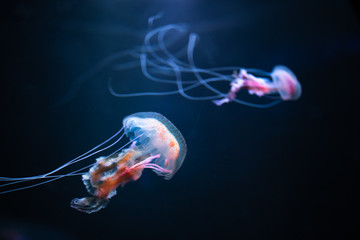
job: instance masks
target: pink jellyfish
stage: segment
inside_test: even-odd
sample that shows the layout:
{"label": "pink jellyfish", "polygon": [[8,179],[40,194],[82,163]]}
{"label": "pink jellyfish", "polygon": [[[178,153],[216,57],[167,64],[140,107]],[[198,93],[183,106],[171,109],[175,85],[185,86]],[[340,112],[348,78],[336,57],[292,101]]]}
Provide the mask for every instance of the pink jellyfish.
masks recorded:
{"label": "pink jellyfish", "polygon": [[239,90],[243,89],[247,89],[250,94],[255,94],[260,97],[265,95],[274,94],[278,94],[283,101],[293,100],[297,100],[301,95],[301,86],[296,77],[291,70],[284,66],[276,66],[270,74],[269,74],[272,79],[272,81],[265,78],[256,77],[252,74],[248,73],[246,69],[241,69],[239,75],[235,72],[232,76],[236,78],[230,84],[231,88],[226,97],[212,101],[218,106],[232,101],[236,98],[236,94]]}
{"label": "pink jellyfish", "polygon": [[[292,72],[284,66],[276,66],[271,74],[259,69],[247,69],[236,66],[205,68],[196,66],[194,55],[195,48],[200,39],[198,34],[190,32],[187,24],[169,24],[153,28],[154,20],[161,18],[161,13],[149,19],[149,30],[144,37],[143,44],[131,50],[127,50],[109,55],[91,69],[80,76],[72,85],[58,104],[66,103],[74,97],[81,84],[105,67],[112,67],[113,70],[120,71],[135,69],[142,72],[144,79],[154,82],[154,85],[163,84],[169,86],[166,90],[125,92],[121,86],[126,80],[121,78],[117,79],[108,78],[108,89],[113,96],[121,98],[152,96],[165,96],[179,94],[190,101],[211,101],[219,106],[225,103],[232,102],[242,104],[250,107],[267,108],[275,105],[283,101],[295,100],[301,96],[301,86]],[[263,96],[264,101],[257,102],[247,101],[236,95],[240,89],[247,89],[249,93]],[[217,87],[223,82],[232,84],[229,92],[224,92]],[[191,91],[195,89],[205,89],[204,93],[198,94],[202,91]],[[231,74],[235,69],[241,69],[240,73]]]}

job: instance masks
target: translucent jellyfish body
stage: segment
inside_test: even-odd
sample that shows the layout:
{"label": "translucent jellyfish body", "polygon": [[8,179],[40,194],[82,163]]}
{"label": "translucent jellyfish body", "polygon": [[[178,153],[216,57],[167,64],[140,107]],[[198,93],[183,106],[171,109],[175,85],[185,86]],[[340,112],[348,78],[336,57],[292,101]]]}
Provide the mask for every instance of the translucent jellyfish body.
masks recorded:
{"label": "translucent jellyfish body", "polygon": [[92,197],[87,197],[79,199],[75,198],[71,203],[71,207],[83,212],[90,213],[95,212],[106,206],[110,198],[116,194],[116,189],[119,185],[124,186],[127,182],[134,181],[140,178],[142,171],[146,168],[152,169],[157,174],[168,180],[173,177],[177,170],[181,167],[187,151],[185,140],[179,131],[169,120],[159,113],[149,112],[136,113],[124,118],[123,125],[125,133],[133,142],[129,148],[114,156],[98,158],[96,164],[91,168],[89,172],[83,175],[83,181],[89,193],[93,195]]}
{"label": "translucent jellyfish body", "polygon": [[[139,112],[123,118],[123,127],[114,135],[105,141],[84,154],[45,174],[30,177],[16,178],[0,177],[0,182],[8,182],[0,185],[0,195],[2,194],[34,187],[46,183],[65,177],[72,176],[81,175],[87,190],[92,196],[81,198],[76,198],[71,201],[71,207],[83,212],[90,213],[96,212],[105,207],[108,203],[110,198],[116,194],[116,190],[118,186],[123,186],[128,182],[138,180],[141,176],[144,169],[148,168],[153,170],[157,174],[164,177],[167,180],[171,179],[181,166],[186,155],[187,147],[184,139],[179,130],[165,117],[159,113],[151,112]],[[73,164],[84,160],[98,153],[108,149],[116,145],[126,134],[131,141],[124,145],[108,156],[97,158],[95,163],[63,175],[54,175],[58,172]],[[11,188],[7,190],[1,190],[3,188],[8,188],[17,184],[28,184],[23,187]],[[84,173],[79,172],[90,167],[89,171]],[[31,184],[32,181],[39,181],[39,183]],[[115,139],[111,144],[109,143]]]}
{"label": "translucent jellyfish body", "polygon": [[251,73],[250,73],[245,69],[241,69],[239,73],[234,72],[233,76],[235,79],[230,83],[231,87],[228,93],[224,98],[219,99],[212,101],[218,106],[232,101],[236,101],[236,93],[243,89],[247,89],[250,94],[254,94],[260,97],[264,96],[268,96],[272,95],[273,98],[276,98],[276,94],[282,101],[297,100],[301,95],[301,86],[296,77],[291,70],[284,66],[275,66],[272,72],[268,73],[261,70],[253,69],[249,71],[261,73],[262,77],[258,77]]}

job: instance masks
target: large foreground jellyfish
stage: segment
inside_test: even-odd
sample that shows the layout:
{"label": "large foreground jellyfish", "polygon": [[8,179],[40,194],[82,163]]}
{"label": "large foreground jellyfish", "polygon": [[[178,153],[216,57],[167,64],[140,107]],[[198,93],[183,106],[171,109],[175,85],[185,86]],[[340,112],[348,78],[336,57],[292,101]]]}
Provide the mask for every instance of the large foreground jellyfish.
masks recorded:
{"label": "large foreground jellyfish", "polygon": [[[198,34],[190,33],[186,24],[170,24],[153,29],[153,21],[162,16],[159,14],[149,19],[150,30],[146,34],[142,45],[131,50],[115,53],[107,57],[90,70],[82,75],[74,82],[66,95],[61,99],[59,103],[65,102],[75,95],[81,84],[101,70],[110,66],[114,71],[121,71],[138,68],[142,73],[144,78],[161,85],[172,85],[171,90],[167,91],[136,92],[126,93],[120,87],[116,87],[119,83],[131,81],[127,79],[115,79],[110,77],[108,84],[108,89],[113,96],[125,98],[144,96],[161,96],[179,94],[190,100],[210,100],[219,106],[227,102],[234,102],[253,107],[266,108],[274,105],[282,101],[297,100],[301,94],[301,86],[296,77],[291,70],[284,66],[275,66],[271,73],[258,69],[238,67],[200,68],[195,65],[194,58],[194,50],[199,38]],[[247,89],[249,94],[254,94],[258,97],[263,97],[264,101],[252,98],[246,101],[241,96],[237,96],[237,92],[242,89]],[[202,94],[197,91],[194,95],[193,90],[203,89]],[[217,85],[225,83],[221,91]]]}
{"label": "large foreground jellyfish", "polygon": [[[141,176],[144,169],[147,168],[152,169],[157,175],[162,176],[167,180],[171,179],[181,166],[184,160],[187,151],[187,147],[184,138],[178,129],[165,117],[159,113],[151,112],[139,112],[123,118],[123,127],[114,135],[110,138],[86,153],[74,159],[54,170],[48,173],[32,177],[14,178],[0,177],[0,181],[8,183],[0,185],[2,188],[37,180],[42,182],[23,187],[13,188],[9,190],[0,191],[0,194],[21,190],[29,188],[65,177],[78,175],[82,174],[82,178],[87,190],[93,196],[81,198],[76,198],[71,201],[71,207],[76,209],[82,212],[91,213],[98,211],[103,208],[108,204],[110,198],[116,194],[116,190],[119,185],[123,186],[128,182],[138,180]],[[100,157],[96,159],[96,163],[90,165],[62,175],[55,175],[55,173],[70,165],[86,159],[117,144],[122,139],[125,134],[130,138],[130,142],[126,144],[113,153],[105,157]],[[85,173],[79,173],[87,168],[91,169]],[[114,143],[104,146],[114,139]]]}

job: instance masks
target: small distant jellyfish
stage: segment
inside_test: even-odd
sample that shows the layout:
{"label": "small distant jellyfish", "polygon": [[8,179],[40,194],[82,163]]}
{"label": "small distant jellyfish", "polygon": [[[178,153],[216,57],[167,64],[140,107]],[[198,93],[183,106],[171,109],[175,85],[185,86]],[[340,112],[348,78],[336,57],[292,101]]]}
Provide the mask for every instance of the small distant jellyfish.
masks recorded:
{"label": "small distant jellyfish", "polygon": [[239,75],[235,72],[232,76],[236,78],[230,84],[231,88],[226,97],[218,100],[213,101],[217,106],[221,106],[222,104],[230,102],[236,99],[236,93],[242,89],[247,89],[250,94],[254,94],[260,97],[271,94],[278,94],[283,101],[296,100],[301,96],[301,86],[296,77],[291,70],[284,66],[276,66],[273,70],[269,75],[272,81],[265,78],[256,77],[252,74],[248,73],[246,69],[241,69]]}
{"label": "small distant jellyfish", "polygon": [[[295,100],[301,96],[301,85],[291,70],[283,66],[276,66],[271,73],[258,69],[249,69],[237,66],[231,66],[208,68],[198,67],[195,63],[195,47],[200,41],[200,36],[190,31],[188,24],[169,24],[154,28],[154,21],[162,16],[161,13],[149,19],[149,30],[145,35],[141,45],[132,49],[114,53],[106,57],[88,71],[79,76],[59,102],[59,104],[65,103],[75,96],[80,86],[103,69],[112,69],[116,71],[127,71],[142,72],[143,78],[153,82],[155,91],[136,91],[140,87],[144,90],[143,82],[139,81],[134,91],[124,92],[123,85],[127,78],[108,78],[108,89],[113,96],[123,98],[153,96],[165,96],[179,94],[190,101],[210,101],[219,106],[225,103],[231,102],[258,108],[268,108],[284,101]],[[248,93],[262,97],[260,101],[236,93],[242,89],[247,89]],[[229,82],[231,86],[230,91],[222,91],[227,89]],[[232,74],[234,70],[240,69],[239,73]],[[138,74],[135,79],[139,79]]]}
{"label": "small distant jellyfish", "polygon": [[[107,206],[109,199],[116,194],[116,190],[119,186],[123,186],[129,182],[138,180],[141,176],[144,169],[148,168],[153,170],[156,174],[163,177],[167,180],[171,179],[181,166],[186,155],[187,149],[186,143],[180,131],[165,117],[159,113],[151,112],[140,112],[128,116],[123,119],[123,127],[114,135],[99,145],[89,151],[54,170],[48,173],[32,177],[16,178],[0,177],[0,182],[9,182],[4,184],[0,185],[0,189],[15,184],[22,184],[36,180],[42,182],[8,190],[0,191],[0,194],[8,193],[33,187],[65,177],[82,175],[82,180],[85,185],[87,190],[92,196],[81,198],[76,198],[72,200],[70,206],[82,212],[89,213],[96,212]],[[125,134],[130,138],[130,142],[106,157],[100,157],[96,159],[96,163],[62,175],[55,175],[55,173],[73,164],[84,160],[115,145],[122,139]],[[121,135],[114,143],[107,145],[112,140]],[[90,167],[89,171],[84,173],[79,172]],[[104,146],[102,149],[98,150],[100,146]],[[127,149],[124,147],[130,145]]]}

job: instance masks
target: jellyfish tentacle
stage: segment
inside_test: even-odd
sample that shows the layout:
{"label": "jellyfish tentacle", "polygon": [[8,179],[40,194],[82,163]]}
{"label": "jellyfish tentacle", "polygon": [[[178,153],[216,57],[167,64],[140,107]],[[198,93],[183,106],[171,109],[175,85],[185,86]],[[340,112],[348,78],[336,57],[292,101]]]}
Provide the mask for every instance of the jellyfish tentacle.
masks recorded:
{"label": "jellyfish tentacle", "polygon": [[146,163],[148,164],[144,164],[144,168],[147,168],[155,170],[159,172],[164,173],[171,174],[172,172],[172,170],[167,169],[163,168],[158,165],[150,163]]}
{"label": "jellyfish tentacle", "polygon": [[23,181],[21,182],[37,180],[42,179],[47,179],[59,177],[63,177],[74,176],[80,175],[83,173],[73,173],[72,171],[72,173],[57,175],[45,176],[41,178],[9,178],[3,177],[5,178],[0,179],[0,182],[8,182],[10,183],[1,184],[0,187],[1,187],[17,183],[17,181]]}
{"label": "jellyfish tentacle", "polygon": [[[179,59],[180,58],[176,57],[168,51],[168,49],[164,43],[165,43],[165,36],[168,32],[170,30],[166,31],[163,31],[159,32],[158,37],[157,36],[159,46],[162,52],[166,56],[168,60],[163,60],[162,58],[162,62],[167,65],[167,62],[170,58],[174,62],[180,66],[187,68],[187,64]],[[183,49],[186,50],[186,54],[188,54],[187,50],[187,46]],[[176,30],[180,30],[178,29],[176,28]],[[174,30],[173,28],[172,30]],[[182,28],[181,30],[183,30]]]}
{"label": "jellyfish tentacle", "polygon": [[[114,90],[110,81],[108,84],[108,89],[111,94],[116,97],[131,97],[150,96],[159,96],[172,95],[179,94],[179,92],[180,91],[176,90],[161,92],[148,92],[128,93],[119,93]],[[189,86],[183,88],[184,91],[187,91],[196,88],[200,87],[202,84],[198,82],[195,83]],[[204,80],[207,82],[227,81],[229,81],[226,79],[217,77],[215,78],[211,78]],[[218,98],[214,96],[212,96],[215,98]]]}
{"label": "jellyfish tentacle", "polygon": [[113,139],[117,136],[123,131],[123,127],[112,136],[100,144],[91,149],[83,154],[75,158],[55,169],[47,173],[39,175],[28,177],[15,178],[5,177],[0,177],[0,181],[6,181],[27,180],[31,180],[44,178],[53,174],[68,166],[86,159],[113,146],[121,140],[125,134],[124,133],[113,143],[99,150],[95,151],[95,150],[99,148]]}
{"label": "jellyfish tentacle", "polygon": [[[9,182],[0,185],[0,189],[1,188],[11,185],[25,183],[25,182],[37,180],[42,182],[37,183],[22,187],[13,188],[8,190],[0,191],[0,194],[3,194],[17,191],[31,188],[51,182],[66,177],[82,175],[85,173],[78,173],[81,171],[92,167],[95,163],[91,164],[76,170],[70,172],[70,173],[59,175],[50,175],[49,173],[41,175],[29,177],[15,178],[1,177],[0,182]],[[119,142],[123,138],[124,133],[113,143],[97,151],[85,156],[81,158],[76,158],[71,161],[75,160],[77,161],[71,162],[66,163],[69,165],[74,163],[88,158],[113,146]],[[82,156],[98,148],[106,143],[112,139],[121,132],[125,128],[121,128],[118,132],[104,142],[100,144],[81,156]],[[119,148],[113,153],[109,155],[109,156],[114,154],[122,149],[134,141],[136,141],[141,135],[135,138]],[[58,169],[51,171],[52,174],[60,170],[60,167]],[[61,168],[66,168],[65,163]]]}
{"label": "jellyfish tentacle", "polygon": [[151,28],[153,26],[153,22],[158,19],[159,19],[163,16],[164,12],[162,11],[157,14],[148,18],[148,26]]}
{"label": "jellyfish tentacle", "polygon": [[[179,60],[179,58],[170,53],[165,44],[165,36],[169,31],[174,30],[181,32],[186,31],[186,26],[179,24],[171,24],[166,26],[157,28],[151,31],[146,35],[140,56],[140,64],[143,74],[149,79],[156,82],[176,84],[178,85],[178,73],[180,72],[205,73],[219,78],[201,79],[203,81],[193,80],[185,81],[181,79],[181,85],[186,84],[194,84],[184,88],[183,86],[177,90],[162,92],[147,92],[123,94],[115,92],[110,82],[108,84],[108,88],[111,94],[117,97],[127,97],[150,96],[158,96],[171,95],[179,93],[183,95],[183,92],[205,84],[206,83],[216,81],[231,81],[232,79],[225,75],[209,70],[197,68],[193,65],[188,64]],[[174,71],[176,79],[175,80],[169,80],[156,77],[151,74],[148,70],[148,66],[152,66],[163,71]],[[189,43],[184,49],[187,55],[193,55],[193,51],[197,37],[195,34],[190,34]],[[196,98],[196,100],[210,100],[222,97],[220,96],[212,96]],[[152,38],[157,37],[157,45],[153,46],[150,42]],[[157,54],[158,50],[168,58],[166,59]],[[154,60],[147,59],[149,54]],[[174,69],[175,64],[178,66]]]}
{"label": "jellyfish tentacle", "polygon": [[[88,155],[85,155],[95,150],[101,146],[102,146],[114,138],[114,137],[118,135],[123,131],[123,126],[120,130],[111,137],[105,141],[87,152],[76,158],[63,165],[56,169],[44,175],[45,176],[51,175],[51,174],[56,172],[70,165],[78,162],[88,158],[107,149],[108,149],[115,145],[124,137],[125,133],[122,133],[122,134],[116,141],[109,145],[103,148]],[[83,156],[85,157],[82,157]]]}
{"label": "jellyfish tentacle", "polygon": [[[27,186],[11,189],[10,190],[0,191],[0,195],[3,194],[27,189],[42,185],[48,183],[55,181],[64,177],[71,176],[77,176],[84,173],[81,173],[77,174],[69,174],[61,175],[54,177],[56,176],[49,176],[45,178],[53,178],[49,180],[48,180],[38,183]],[[24,182],[25,181],[18,180],[17,182],[13,183],[9,183],[8,185]],[[1,186],[1,187],[5,185],[6,186],[5,184]]]}
{"label": "jellyfish tentacle", "polygon": [[[58,175],[48,176],[41,179],[44,179],[56,178],[59,179],[65,177],[67,177],[83,175],[86,172],[82,172],[80,173],[71,173],[62,175]],[[14,180],[16,181],[11,181],[7,183],[3,184],[0,185],[0,189],[1,188],[12,185],[26,182],[32,180]],[[0,191],[0,194],[6,193],[9,191]],[[15,189],[11,189],[13,193],[14,190]],[[38,179],[31,179],[34,180],[40,180]],[[2,181],[1,179],[0,181]],[[30,188],[29,186],[28,188]],[[17,191],[16,189],[15,191]]]}
{"label": "jellyfish tentacle", "polygon": [[61,179],[61,178],[73,176],[83,175],[85,173],[77,173],[83,170],[87,169],[94,165],[94,163],[92,163],[92,164],[71,172],[67,174],[60,175],[54,176],[55,175],[50,176],[46,176],[41,178],[25,179],[20,179],[6,184],[2,184],[0,187],[4,187],[10,185],[22,183],[33,180],[43,180],[51,178],[50,179],[50,180],[43,181],[39,183],[33,184],[27,186],[15,188],[8,190],[0,191],[0,194],[3,194],[31,188],[38,186]]}
{"label": "jellyfish tentacle", "polygon": [[176,76],[176,80],[179,94],[186,98],[190,100],[212,100],[220,97],[222,96],[217,95],[213,96],[197,97],[191,96],[186,93],[185,94],[185,89],[183,86],[182,81],[181,72],[177,64],[170,60],[169,61],[169,66],[170,64],[173,68],[175,72]]}
{"label": "jellyfish tentacle", "polygon": [[160,157],[160,154],[156,154],[158,155],[151,156],[142,161],[137,163],[130,167],[130,169],[134,169],[139,167],[143,167],[142,166],[149,163],[153,160]]}
{"label": "jellyfish tentacle", "polygon": [[208,89],[218,95],[218,97],[224,97],[227,95],[209,85],[201,76],[199,73],[200,72],[195,71],[196,67],[195,66],[193,54],[195,46],[196,40],[198,39],[198,35],[193,33],[189,35],[188,52],[188,61],[191,67],[194,71],[194,73],[197,79]]}
{"label": "jellyfish tentacle", "polygon": [[93,196],[89,197],[79,198],[75,198],[71,201],[70,206],[75,209],[79,211],[84,212],[89,214],[95,212],[96,212],[107,206],[109,202],[109,199],[105,199]]}

